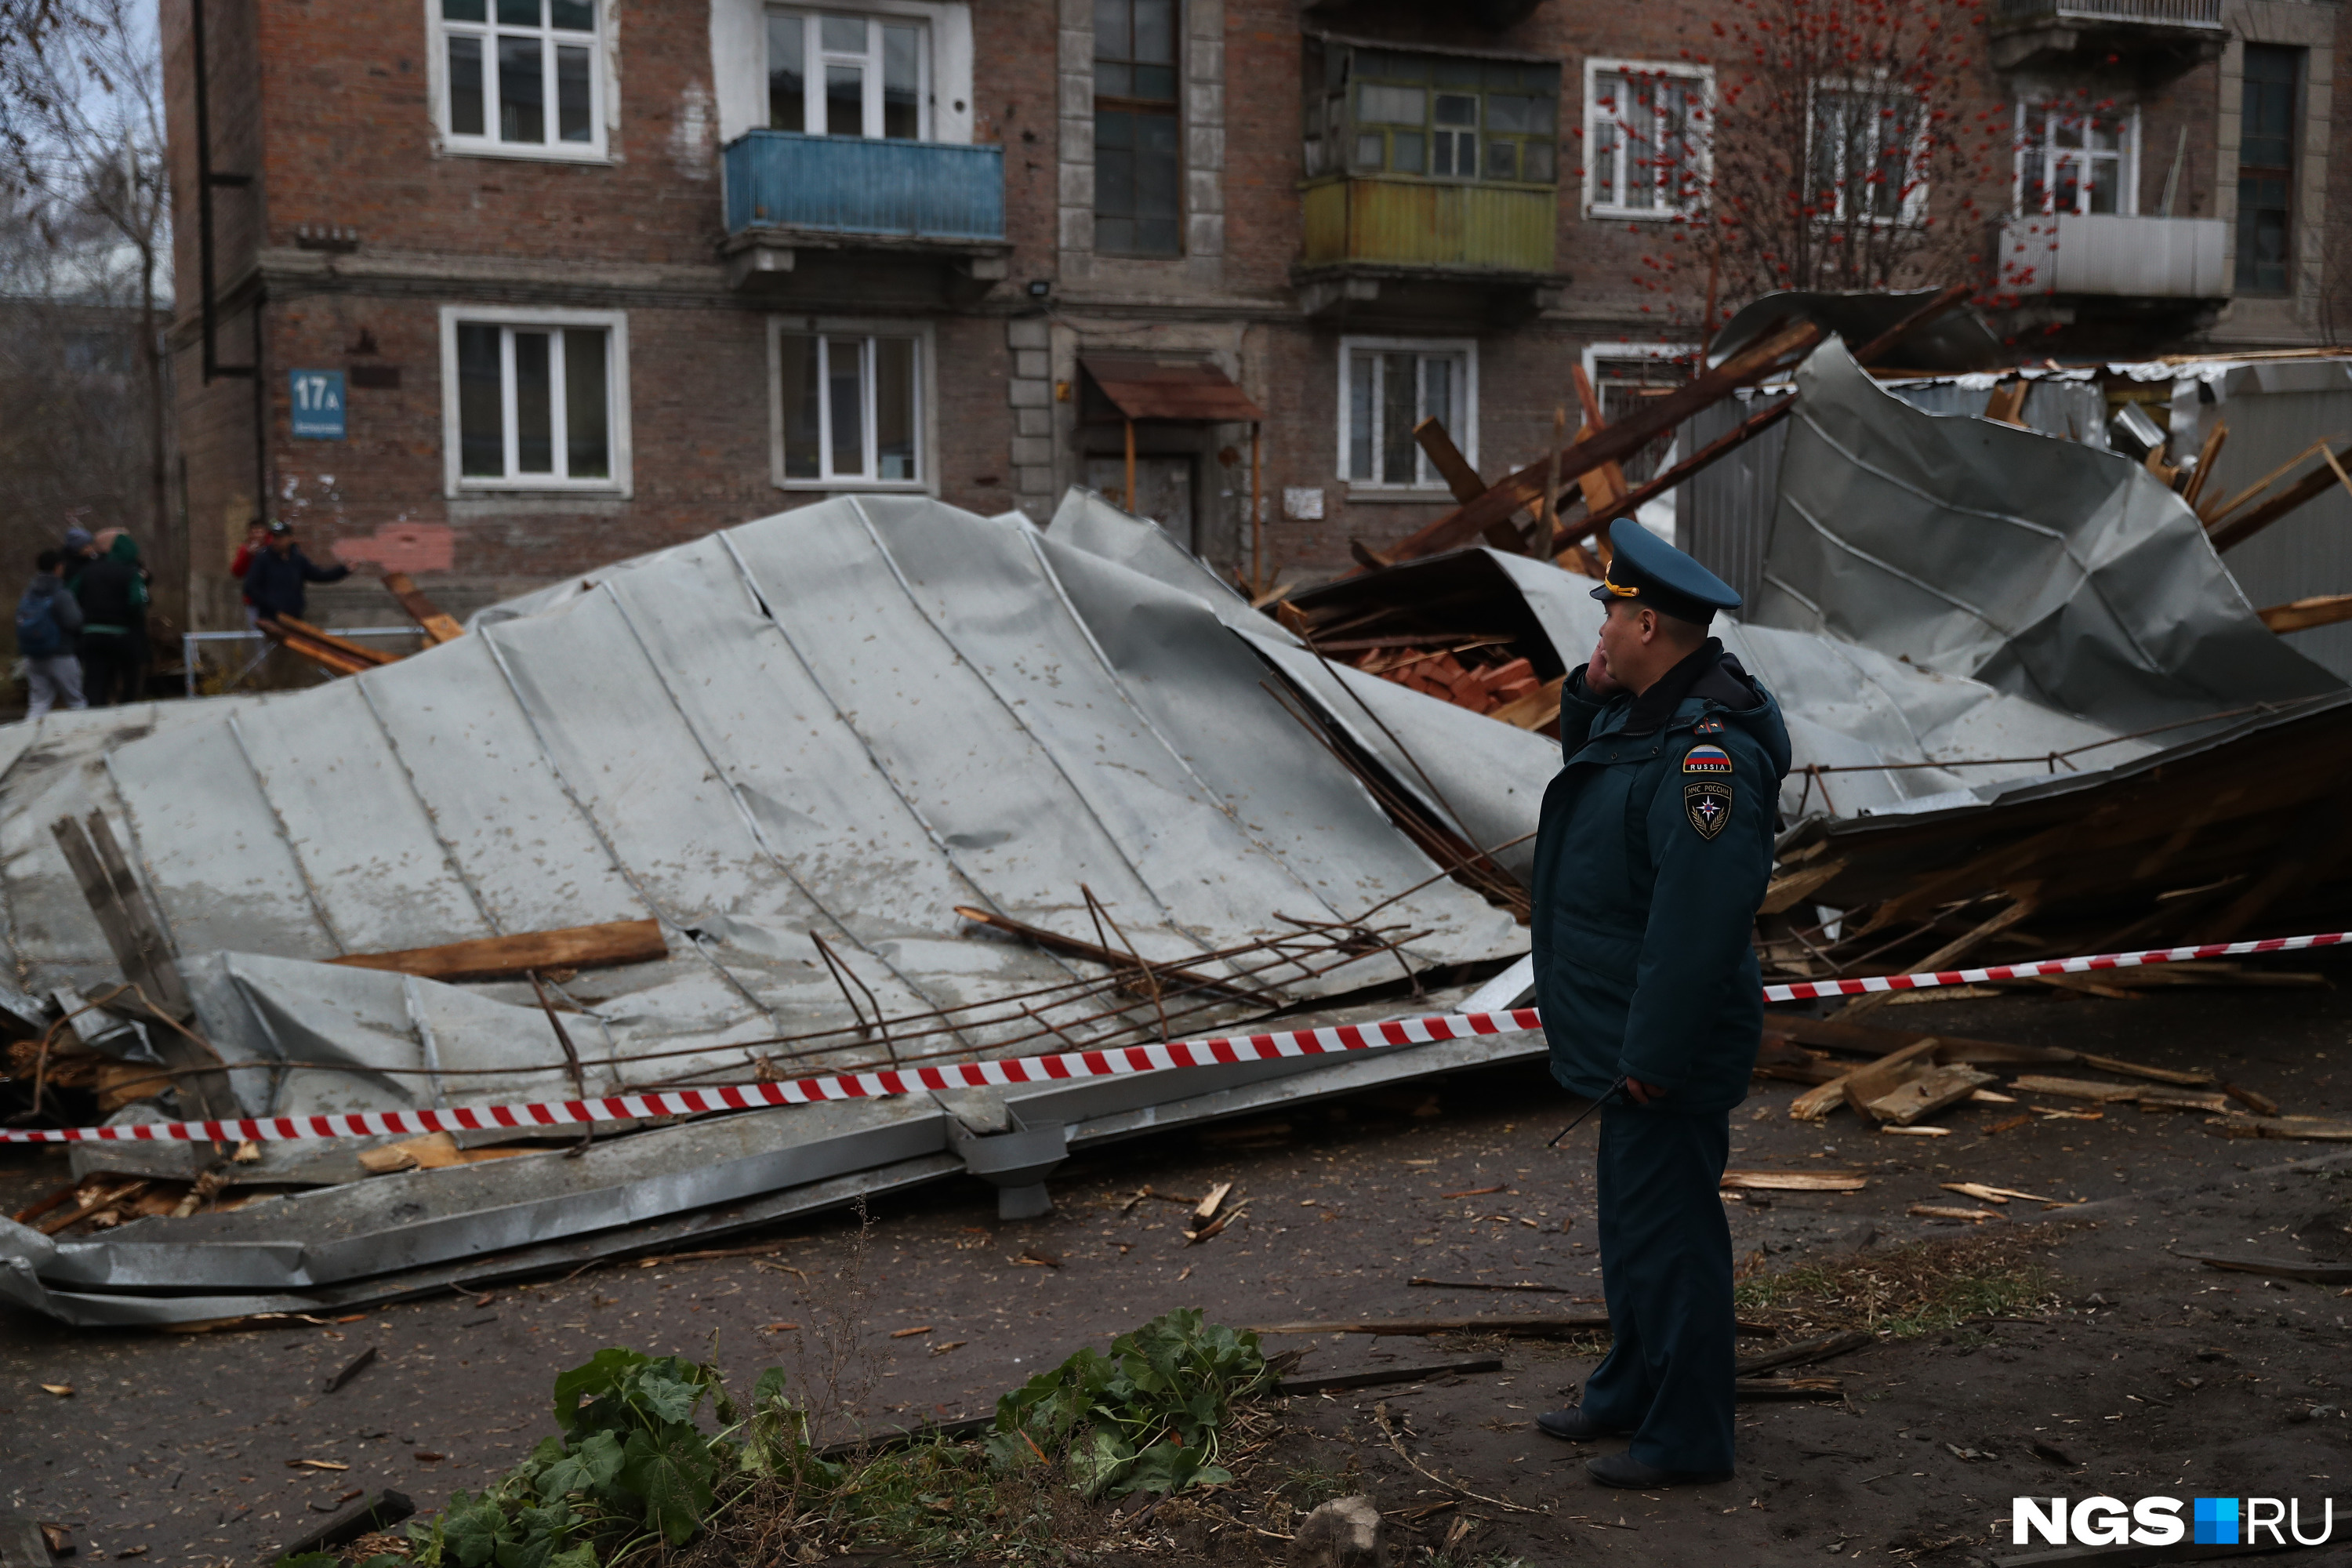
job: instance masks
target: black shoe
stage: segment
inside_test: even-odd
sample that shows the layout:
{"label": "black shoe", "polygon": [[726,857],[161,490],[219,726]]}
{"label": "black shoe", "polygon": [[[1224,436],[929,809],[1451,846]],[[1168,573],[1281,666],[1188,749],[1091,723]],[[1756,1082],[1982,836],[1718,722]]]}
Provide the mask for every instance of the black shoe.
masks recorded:
{"label": "black shoe", "polygon": [[1615,1435],[1619,1429],[1604,1426],[1589,1417],[1580,1405],[1560,1410],[1541,1414],[1536,1419],[1536,1425],[1545,1435],[1568,1441],[1583,1441]]}
{"label": "black shoe", "polygon": [[1676,1485],[1707,1484],[1730,1479],[1731,1471],[1692,1471],[1663,1469],[1634,1459],[1628,1453],[1599,1457],[1587,1462],[1587,1469],[1598,1482],[1611,1487],[1633,1489],[1652,1489]]}

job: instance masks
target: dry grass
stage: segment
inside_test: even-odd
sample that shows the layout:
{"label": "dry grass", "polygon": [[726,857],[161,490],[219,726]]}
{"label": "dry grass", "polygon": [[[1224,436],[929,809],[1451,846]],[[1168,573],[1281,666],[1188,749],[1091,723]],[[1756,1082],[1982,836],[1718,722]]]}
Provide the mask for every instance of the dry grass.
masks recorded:
{"label": "dry grass", "polygon": [[2043,1263],[2054,1233],[2049,1226],[2001,1226],[1957,1237],[1916,1243],[1875,1252],[1842,1254],[1766,1273],[1760,1253],[1749,1258],[1734,1290],[1742,1313],[1766,1317],[1794,1335],[1859,1329],[1903,1339],[1951,1331],[1987,1320],[2038,1318],[2061,1306],[2054,1273]]}

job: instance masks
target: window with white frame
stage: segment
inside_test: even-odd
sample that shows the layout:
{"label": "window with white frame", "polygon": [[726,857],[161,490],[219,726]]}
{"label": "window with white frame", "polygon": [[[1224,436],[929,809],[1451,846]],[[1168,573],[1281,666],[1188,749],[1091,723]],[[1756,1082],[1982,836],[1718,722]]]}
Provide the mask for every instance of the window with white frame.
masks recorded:
{"label": "window with white frame", "polygon": [[1423,419],[1438,419],[1467,460],[1476,463],[1475,344],[1472,342],[1347,338],[1341,341],[1339,458],[1343,479],[1380,488],[1444,488],[1444,481],[1425,457],[1414,437],[1414,428]]}
{"label": "window with white frame", "polygon": [[1704,197],[1711,154],[1713,78],[1705,68],[1636,61],[1588,59],[1585,81],[1586,200],[1588,213],[1606,216],[1669,217],[1693,210]]}
{"label": "window with white frame", "polygon": [[2016,207],[2021,216],[2032,213],[2136,215],[2139,133],[2138,111],[2109,102],[2021,102],[2017,109]]}
{"label": "window with white frame", "polygon": [[440,130],[452,150],[545,156],[601,156],[604,149],[604,85],[599,27],[599,0],[428,0],[437,34],[436,64],[440,81]]}
{"label": "window with white frame", "polygon": [[774,430],[776,483],[784,488],[925,488],[929,481],[926,461],[926,335],[916,331],[848,324],[812,331],[778,321],[772,330],[772,357],[776,388]]}
{"label": "window with white frame", "polygon": [[[1583,366],[1595,392],[1605,424],[1616,425],[1691,381],[1702,352],[1698,345],[1655,342],[1623,342],[1589,345],[1583,352]],[[1621,468],[1629,482],[1639,486],[1672,464],[1675,451],[1677,432],[1670,429],[1654,437],[1630,458],[1622,460]]]}
{"label": "window with white frame", "polygon": [[1927,108],[1918,93],[1895,84],[1822,83],[1812,88],[1809,157],[1812,198],[1822,220],[1915,223],[1925,214],[1927,200],[1924,162]]}
{"label": "window with white frame", "polygon": [[928,140],[930,136],[930,53],[923,22],[914,19],[779,10],[766,14],[768,128],[806,133],[879,139]]}
{"label": "window with white frame", "polygon": [[562,489],[625,490],[628,485],[625,317],[622,312],[482,310],[447,306],[442,313],[449,489]]}

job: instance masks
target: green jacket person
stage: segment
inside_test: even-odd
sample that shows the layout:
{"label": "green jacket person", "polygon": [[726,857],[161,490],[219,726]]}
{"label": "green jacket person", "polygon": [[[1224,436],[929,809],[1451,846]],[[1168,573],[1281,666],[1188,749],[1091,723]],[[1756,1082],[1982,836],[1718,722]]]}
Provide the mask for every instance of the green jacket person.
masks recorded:
{"label": "green jacket person", "polygon": [[1628,520],[1612,526],[1610,577],[1593,595],[1608,607],[1595,652],[1563,689],[1560,730],[1565,763],[1543,800],[1535,866],[1532,937],[1538,994],[1557,1080],[1587,1099],[1603,1099],[1597,1159],[1600,1245],[1613,1348],[1588,1383],[1580,1405],[1539,1417],[1545,1433],[1573,1440],[1629,1434],[1628,1450],[1593,1459],[1587,1468],[1606,1485],[1645,1487],[1725,1477],[1731,1471],[1735,1359],[1731,1247],[1717,1190],[1728,1151],[1727,1110],[1745,1098],[1761,1033],[1760,975],[1750,932],[1771,868],[1778,791],[1790,757],[1779,705],[1705,629],[1716,610],[1738,607],[1738,595],[1703,567]]}

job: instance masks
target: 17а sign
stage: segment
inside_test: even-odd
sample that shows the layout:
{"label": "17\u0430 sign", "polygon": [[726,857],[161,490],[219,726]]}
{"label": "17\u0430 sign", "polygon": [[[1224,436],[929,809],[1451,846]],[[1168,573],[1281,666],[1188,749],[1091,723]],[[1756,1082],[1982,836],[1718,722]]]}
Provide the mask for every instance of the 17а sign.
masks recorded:
{"label": "17\u0430 sign", "polygon": [[289,372],[291,419],[290,433],[294,437],[340,440],[345,438],[345,376],[343,371],[298,370]]}

